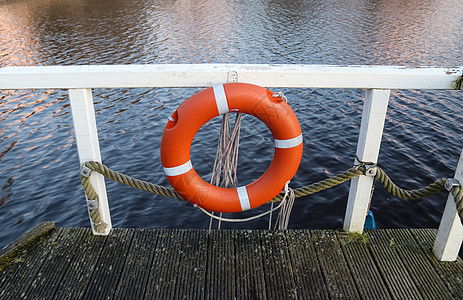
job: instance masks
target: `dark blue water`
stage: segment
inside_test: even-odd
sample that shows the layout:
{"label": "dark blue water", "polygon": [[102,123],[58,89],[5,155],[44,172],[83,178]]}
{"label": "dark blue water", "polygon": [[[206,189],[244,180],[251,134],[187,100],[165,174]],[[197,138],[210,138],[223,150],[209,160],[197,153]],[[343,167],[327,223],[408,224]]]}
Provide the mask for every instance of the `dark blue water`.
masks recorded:
{"label": "dark blue water", "polygon": [[[115,0],[40,0],[0,1],[0,66],[174,63],[262,63],[398,65],[413,66],[461,66],[463,43],[463,2],[458,0],[272,1],[211,0],[207,1]],[[2,90],[0,94],[0,174],[0,248],[41,221],[54,221],[59,226],[89,226],[83,193],[79,183],[78,160],[67,92],[62,90]],[[463,144],[462,94],[454,91],[392,91],[379,160],[380,165],[403,187],[419,188],[439,178],[452,176]],[[162,133],[168,117],[182,101],[199,89],[95,89],[94,98],[103,162],[112,168],[145,180],[168,185],[161,169],[159,147]],[[296,187],[320,180],[351,167],[357,144],[364,90],[282,89],[300,121],[304,136],[304,152],[301,166],[291,185]],[[209,218],[185,202],[157,196],[108,181],[107,186],[114,227],[180,228],[208,228]],[[407,202],[390,196],[377,185],[371,207],[379,227],[437,227],[447,198],[445,192],[418,202]],[[344,215],[349,184],[343,185],[296,201],[289,228],[341,228]],[[240,185],[258,178],[271,161],[273,142],[267,128],[248,115],[243,121],[238,174]],[[192,161],[199,173],[207,179],[211,173],[220,121],[215,119],[199,131],[192,148]],[[266,228],[268,219],[242,224],[222,224],[223,228]],[[269,208],[265,207],[235,216],[249,216]]]}

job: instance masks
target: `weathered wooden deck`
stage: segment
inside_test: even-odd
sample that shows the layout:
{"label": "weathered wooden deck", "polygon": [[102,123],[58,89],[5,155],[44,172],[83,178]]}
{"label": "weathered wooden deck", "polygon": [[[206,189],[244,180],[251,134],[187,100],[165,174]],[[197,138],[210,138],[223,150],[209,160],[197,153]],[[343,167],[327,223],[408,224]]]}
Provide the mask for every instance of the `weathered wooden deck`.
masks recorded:
{"label": "weathered wooden deck", "polygon": [[463,299],[463,262],[460,256],[456,262],[436,262],[431,250],[436,231],[432,229],[396,230],[381,230],[367,231],[365,240],[361,241],[343,233],[330,230],[303,230],[269,231],[225,230],[211,232],[200,230],[161,230],[113,229],[109,237],[92,236],[90,229],[76,228],[56,228],[37,242],[28,246],[7,263],[3,262],[0,278],[0,299],[101,299],[105,298],[126,299],[286,299],[332,299],[337,298],[360,299]]}

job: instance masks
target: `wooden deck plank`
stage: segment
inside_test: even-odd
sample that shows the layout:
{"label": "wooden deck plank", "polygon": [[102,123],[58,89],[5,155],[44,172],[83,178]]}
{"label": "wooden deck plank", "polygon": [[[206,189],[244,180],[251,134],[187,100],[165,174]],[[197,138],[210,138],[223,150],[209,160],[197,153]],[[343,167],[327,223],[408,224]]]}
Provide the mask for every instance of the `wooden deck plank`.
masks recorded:
{"label": "wooden deck plank", "polygon": [[107,239],[93,271],[92,276],[87,287],[83,298],[88,299],[96,299],[111,298],[117,289],[121,275],[134,232],[133,230],[113,229],[110,234],[105,238]]}
{"label": "wooden deck plank", "polygon": [[179,268],[177,273],[178,283],[175,293],[174,299],[204,299],[205,287],[205,280],[207,268],[207,253],[208,235],[207,231],[195,230],[183,230],[183,239],[180,245],[181,254],[179,264]]}
{"label": "wooden deck plank", "polygon": [[78,245],[83,239],[84,231],[80,229],[76,231],[67,227],[52,245],[52,247],[47,258],[39,269],[37,274],[31,285],[25,294],[23,298],[36,299],[51,299],[54,295],[72,260]]}
{"label": "wooden deck plank", "polygon": [[27,291],[34,279],[35,279],[40,268],[46,260],[56,241],[65,230],[60,228],[57,228],[37,242],[32,243],[28,248],[22,250],[19,255],[14,258],[12,262],[1,271],[0,280],[1,282],[0,299],[21,299]]}
{"label": "wooden deck plank", "polygon": [[463,299],[463,262],[461,258],[457,257],[456,263],[454,262],[439,262],[434,255],[432,251],[435,237],[437,232],[435,229],[415,229],[411,231],[414,236],[424,252],[429,261],[433,266],[443,282],[447,287],[452,294],[455,299]]}
{"label": "wooden deck plank", "polygon": [[342,298],[359,299],[360,297],[346,261],[334,231],[322,230],[311,231],[315,248],[324,276],[328,292],[331,299],[338,299]]}
{"label": "wooden deck plank", "polygon": [[404,265],[406,266],[411,277],[414,281],[419,291],[424,299],[450,299],[453,297],[441,280],[434,268],[426,258],[421,248],[408,229],[396,229],[394,230],[386,230],[391,239],[395,240],[397,246],[395,248],[401,258]]}
{"label": "wooden deck plank", "polygon": [[150,271],[150,276],[145,295],[145,299],[173,299],[177,282],[177,274],[179,266],[181,253],[180,252],[180,247],[182,240],[183,231],[175,230],[161,230],[159,233],[156,247]]}
{"label": "wooden deck plank", "polygon": [[156,248],[157,236],[154,231],[134,230],[134,233],[130,247],[130,251],[128,252],[120,280],[118,281],[120,282],[115,293],[114,298],[119,299],[143,299],[149,277],[150,271],[154,253]]}
{"label": "wooden deck plank", "polygon": [[35,242],[49,233],[55,228],[55,224],[52,222],[42,222],[22,235],[17,239],[2,249],[0,249],[0,264],[8,262],[11,258],[16,256],[19,252]]}
{"label": "wooden deck plank", "polygon": [[368,239],[363,236],[359,236],[355,234],[349,234],[341,232],[337,234],[340,244],[345,256],[348,265],[350,269],[360,295],[362,299],[393,299],[389,292],[374,261],[368,248]]}
{"label": "wooden deck plank", "polygon": [[265,282],[267,289],[267,298],[290,299],[297,299],[297,288],[294,279],[289,250],[284,231],[261,231],[261,242],[262,252],[264,259],[263,263],[265,278]]}
{"label": "wooden deck plank", "polygon": [[395,249],[397,245],[394,239],[390,238],[385,229],[375,229],[377,230],[368,231],[367,234],[370,244],[370,248],[373,258],[377,265],[382,277],[394,299],[422,299],[421,295],[418,290],[407,269],[398,255]]}
{"label": "wooden deck plank", "polygon": [[208,270],[208,274],[206,280],[206,299],[232,299],[236,298],[235,266],[235,251],[234,247],[235,243],[235,232],[230,230],[222,230],[220,231],[211,231],[209,235]]}
{"label": "wooden deck plank", "polygon": [[84,236],[80,243],[77,242],[74,256],[64,276],[59,285],[55,294],[54,299],[80,299],[83,297],[99,258],[107,239],[105,236],[93,236],[90,228],[73,229],[75,230],[81,230],[84,232]]}
{"label": "wooden deck plank", "polygon": [[286,236],[288,243],[290,253],[291,263],[295,277],[294,278],[298,292],[299,299],[328,299],[328,291],[327,291],[323,275],[320,267],[310,233],[306,230],[299,230],[295,231],[291,230],[286,232]]}
{"label": "wooden deck plank", "polygon": [[236,231],[236,237],[235,250],[237,297],[239,299],[267,299],[263,265],[263,255],[260,243],[260,235],[258,231]]}

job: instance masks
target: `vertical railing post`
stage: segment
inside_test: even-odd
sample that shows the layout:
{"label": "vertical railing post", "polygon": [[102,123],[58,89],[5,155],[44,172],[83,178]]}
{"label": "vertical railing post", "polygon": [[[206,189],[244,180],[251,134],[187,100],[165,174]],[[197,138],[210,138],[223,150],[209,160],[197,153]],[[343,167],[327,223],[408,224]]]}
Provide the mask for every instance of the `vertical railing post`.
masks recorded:
{"label": "vertical railing post", "polygon": [[[390,90],[376,89],[368,89],[366,91],[358,144],[356,154],[359,161],[377,163],[387,109],[390,94]],[[364,225],[370,202],[374,177],[366,176],[362,175],[353,179],[351,182],[344,222],[344,230],[347,231],[363,232]],[[358,163],[357,158],[354,163]]]}
{"label": "vertical railing post", "polygon": [[[457,213],[456,205],[452,193],[449,194],[438,231],[434,244],[433,250],[436,257],[439,261],[452,261],[456,260],[463,241],[463,226]],[[463,150],[462,150],[456,170],[454,178],[461,184],[463,184]]]}
{"label": "vertical railing post", "polygon": [[[95,161],[102,162],[101,157],[98,138],[95,114],[91,89],[69,89],[69,95],[78,151],[80,167],[87,161]],[[102,222],[109,224],[104,233],[98,233],[95,229],[94,224],[90,218],[93,235],[108,235],[111,228],[112,227],[107,197],[105,184],[103,176],[95,172],[90,175],[90,181],[99,197],[99,203],[98,207]]]}

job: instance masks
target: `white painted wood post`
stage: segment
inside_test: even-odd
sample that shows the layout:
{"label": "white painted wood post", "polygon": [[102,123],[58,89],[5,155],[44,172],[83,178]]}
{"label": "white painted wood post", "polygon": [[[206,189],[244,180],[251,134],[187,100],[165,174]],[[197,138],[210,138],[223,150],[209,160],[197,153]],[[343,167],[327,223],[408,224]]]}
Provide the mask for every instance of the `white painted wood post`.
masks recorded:
{"label": "white painted wood post", "polygon": [[[102,162],[100,151],[96,123],[95,114],[91,89],[69,89],[69,94],[72,114],[76,138],[80,167],[87,161],[95,161]],[[109,208],[104,179],[102,175],[92,171],[90,178],[91,183],[99,197],[99,210],[102,221],[109,224],[104,233],[99,233],[94,230],[94,225],[89,215],[93,235],[108,235],[112,227]]]}
{"label": "white painted wood post", "polygon": [[[368,89],[366,91],[358,144],[356,154],[360,161],[377,163],[389,99],[390,94],[390,90],[380,89]],[[351,182],[344,222],[344,230],[347,231],[363,232],[365,220],[368,212],[374,179],[374,177],[366,176],[362,175],[354,178]],[[359,163],[355,160],[355,164]]]}
{"label": "white painted wood post", "polygon": [[[463,226],[457,213],[456,206],[453,196],[450,192],[447,201],[438,231],[434,244],[433,251],[436,257],[440,261],[454,261],[456,260],[463,241]],[[463,150],[462,150],[456,170],[454,178],[459,181],[460,184],[463,184]]]}

